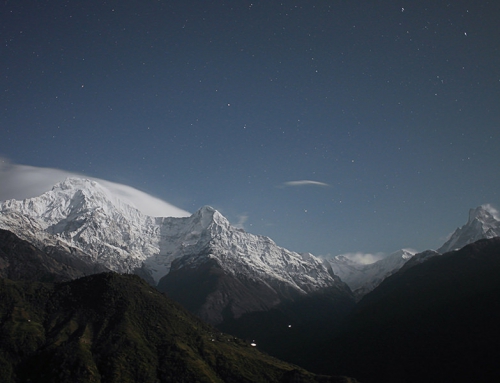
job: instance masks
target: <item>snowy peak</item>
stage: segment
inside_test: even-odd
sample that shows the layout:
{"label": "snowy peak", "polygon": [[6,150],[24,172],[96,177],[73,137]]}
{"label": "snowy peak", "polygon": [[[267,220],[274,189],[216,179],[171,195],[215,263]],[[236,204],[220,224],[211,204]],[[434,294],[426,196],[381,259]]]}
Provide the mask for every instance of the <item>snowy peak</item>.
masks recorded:
{"label": "snowy peak", "polygon": [[63,219],[71,219],[82,215],[100,212],[103,214],[112,216],[121,215],[131,219],[135,219],[139,216],[146,217],[135,208],[126,204],[113,195],[111,192],[96,182],[88,179],[67,178],[66,180],[55,185],[52,190],[45,193],[38,197],[26,199],[22,201],[12,200],[5,201],[1,205],[2,212],[16,212],[32,218],[37,218],[45,227],[58,222]]}
{"label": "snowy peak", "polygon": [[227,273],[234,276],[245,275],[251,279],[258,280],[276,281],[288,285],[301,293],[305,293],[337,283],[330,273],[328,269],[319,258],[307,253],[299,254],[280,247],[268,237],[251,234],[234,227],[215,209],[206,206],[194,213],[191,219],[192,241],[185,244],[184,249],[185,256],[177,258],[171,267],[175,270],[186,268],[195,269],[207,262],[215,262]]}
{"label": "snowy peak", "polygon": [[486,204],[478,207],[474,209],[470,209],[468,221],[464,226],[457,228],[446,243],[440,248],[437,251],[442,254],[443,253],[461,248],[480,239],[487,239],[500,236],[500,220],[498,211],[490,205]]}
{"label": "snowy peak", "polygon": [[407,261],[413,257],[416,251],[408,249],[401,249],[376,262],[368,264],[363,264],[355,261],[343,255],[339,255],[329,259],[328,260],[332,267],[333,271],[336,275],[340,276],[341,280],[345,282],[357,296],[360,297],[372,290],[382,282],[387,277],[400,269]]}
{"label": "snowy peak", "polygon": [[469,214],[468,224],[472,224],[474,220],[481,223],[483,229],[491,228],[498,224],[499,220],[498,216],[498,212],[490,205],[483,205],[474,209],[470,209]]}
{"label": "snowy peak", "polygon": [[223,228],[227,230],[231,226],[228,220],[224,216],[211,206],[204,206],[194,213],[192,217],[194,221],[199,222],[200,227],[206,230],[212,227],[219,227]]}

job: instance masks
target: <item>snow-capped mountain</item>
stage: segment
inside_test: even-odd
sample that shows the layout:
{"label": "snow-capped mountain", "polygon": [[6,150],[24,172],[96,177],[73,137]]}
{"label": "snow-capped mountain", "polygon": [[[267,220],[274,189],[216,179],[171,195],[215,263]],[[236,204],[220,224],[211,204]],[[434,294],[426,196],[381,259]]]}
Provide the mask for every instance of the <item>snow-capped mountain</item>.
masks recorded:
{"label": "snow-capped mountain", "polygon": [[488,239],[500,236],[500,219],[496,210],[490,205],[483,205],[471,210],[470,208],[468,222],[463,226],[456,229],[447,242],[442,245],[437,251],[442,254],[450,251],[459,249],[468,244],[475,242],[480,239]]}
{"label": "snow-capped mountain", "polygon": [[173,260],[180,259],[175,268],[194,268],[209,259],[217,262],[226,275],[244,275],[248,279],[268,285],[284,286],[302,294],[340,283],[322,261],[310,254],[298,254],[277,246],[270,238],[250,234],[234,227],[218,212],[210,207],[204,207],[189,217],[180,218],[147,216],[116,198],[111,192],[95,181],[73,178],[68,178],[40,196],[21,201],[9,200],[0,204],[0,228],[8,230],[42,249],[48,246],[60,246],[78,249],[88,255],[92,261],[118,272],[146,274],[155,284],[169,272]]}
{"label": "snow-capped mountain", "polygon": [[306,293],[332,285],[332,277],[322,260],[308,253],[296,253],[278,246],[268,237],[250,234],[240,229],[235,228],[215,209],[206,206],[202,208],[191,217],[198,227],[194,227],[191,232],[191,241],[183,243],[183,249],[189,249],[183,257],[176,257],[175,266],[176,270],[183,268],[195,268],[207,259],[214,260],[223,267],[225,271],[233,275],[244,274],[254,279],[261,279],[277,280],[292,286],[298,291]]}
{"label": "snow-capped mountain", "polygon": [[401,268],[416,252],[409,249],[401,249],[378,261],[368,264],[363,264],[355,261],[345,256],[340,255],[327,259],[330,264],[335,275],[338,275],[351,289],[358,298],[371,291],[376,287],[387,277]]}
{"label": "snow-capped mountain", "polygon": [[209,207],[204,207],[193,215],[194,222],[201,222],[202,229],[193,232],[193,240],[186,244],[184,256],[176,258],[172,263],[170,272],[158,282],[158,289],[166,293],[206,321],[213,324],[219,324],[227,319],[237,318],[246,313],[257,311],[266,311],[286,301],[292,301],[307,294],[333,287],[338,289],[339,295],[346,295],[352,300],[350,290],[338,277],[333,274],[329,265],[322,260],[308,253],[299,254],[277,246],[269,237],[253,235],[235,228],[217,211]]}
{"label": "snow-capped mountain", "polygon": [[[0,227],[11,231],[42,249],[48,246],[64,246],[81,250],[89,256],[91,260],[115,271],[129,273],[141,267],[146,260],[160,253],[161,240],[160,225],[162,219],[147,216],[116,198],[110,191],[94,181],[83,179],[69,178],[57,184],[49,191],[38,197],[22,200],[7,200],[0,205]],[[157,281],[161,276],[156,276],[158,269],[168,270],[170,255],[166,254],[157,268],[151,270],[151,276]]]}

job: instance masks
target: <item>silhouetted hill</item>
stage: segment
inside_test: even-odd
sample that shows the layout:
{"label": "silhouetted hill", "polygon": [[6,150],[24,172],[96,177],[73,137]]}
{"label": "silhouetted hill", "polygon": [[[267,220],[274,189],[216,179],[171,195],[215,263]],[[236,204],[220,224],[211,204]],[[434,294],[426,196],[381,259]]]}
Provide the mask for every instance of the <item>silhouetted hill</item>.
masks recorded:
{"label": "silhouetted hill", "polygon": [[307,365],[318,358],[318,348],[323,344],[325,337],[332,336],[333,332],[354,307],[355,303],[354,296],[346,284],[345,287],[329,287],[303,297],[299,297],[292,301],[285,302],[269,310],[249,313],[243,315],[239,318],[228,319],[217,326],[221,330],[235,335],[244,339],[255,340],[261,349],[281,359],[301,365]]}
{"label": "silhouetted hill", "polygon": [[498,367],[500,332],[500,237],[487,240],[481,240],[456,251],[433,257],[425,262],[399,272],[389,277],[373,291],[364,297],[346,320],[341,332],[327,342],[319,353],[324,358],[318,360],[316,366],[305,365],[323,372],[334,371],[356,377],[364,382],[475,382],[500,381],[500,371]]}
{"label": "silhouetted hill", "polygon": [[246,342],[220,332],[196,319],[185,310],[136,276],[108,273],[94,275],[69,282],[50,284],[0,279],[0,381],[7,382],[239,382],[349,382],[349,379],[314,375],[306,371],[263,354]]}

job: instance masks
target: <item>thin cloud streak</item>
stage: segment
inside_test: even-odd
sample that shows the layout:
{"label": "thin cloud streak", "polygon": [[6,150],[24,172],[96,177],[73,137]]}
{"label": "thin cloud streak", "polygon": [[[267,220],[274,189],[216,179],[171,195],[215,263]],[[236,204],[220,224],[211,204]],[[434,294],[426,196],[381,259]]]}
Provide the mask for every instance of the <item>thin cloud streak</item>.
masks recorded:
{"label": "thin cloud streak", "polygon": [[129,186],[79,174],[65,171],[59,169],[36,167],[23,165],[13,164],[4,158],[0,158],[0,201],[11,199],[23,200],[23,199],[36,197],[46,192],[51,190],[56,183],[61,182],[70,177],[84,178],[94,180],[109,190],[111,193],[124,202],[136,208],[145,214],[152,216],[173,217],[183,217],[190,216],[189,212],[179,208],[139,190]]}
{"label": "thin cloud streak", "polygon": [[291,181],[283,183],[283,186],[287,187],[290,186],[300,186],[311,185],[329,187],[330,185],[325,183],[316,181],[308,180],[299,180],[297,181]]}

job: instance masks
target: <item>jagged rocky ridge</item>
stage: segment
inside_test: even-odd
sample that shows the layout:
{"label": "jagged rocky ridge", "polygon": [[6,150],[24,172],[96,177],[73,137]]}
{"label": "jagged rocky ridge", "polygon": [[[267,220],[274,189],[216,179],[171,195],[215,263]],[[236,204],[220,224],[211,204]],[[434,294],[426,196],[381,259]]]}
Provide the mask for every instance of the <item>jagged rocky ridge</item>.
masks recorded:
{"label": "jagged rocky ridge", "polygon": [[[41,196],[20,201],[8,200],[0,204],[0,228],[11,231],[42,250],[63,249],[113,271],[138,274],[155,285],[169,273],[172,263],[176,272],[209,269],[211,274],[215,269],[222,277],[215,281],[218,297],[210,296],[206,306],[202,301],[198,306],[198,313],[203,317],[203,310],[209,310],[210,314],[204,318],[214,323],[222,319],[221,312],[227,308],[234,317],[250,310],[267,309],[281,302],[321,289],[344,284],[332,272],[326,263],[310,254],[299,254],[277,246],[270,238],[250,234],[234,227],[217,211],[210,207],[204,207],[187,218],[151,217],[122,202],[95,181],[73,178],[69,178]],[[233,289],[235,281],[243,282],[247,290],[244,295]],[[221,280],[233,281],[221,290],[220,285]],[[192,279],[187,279],[186,284],[194,283]]]}

